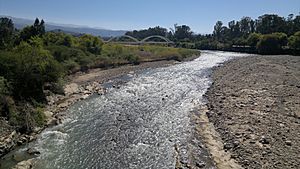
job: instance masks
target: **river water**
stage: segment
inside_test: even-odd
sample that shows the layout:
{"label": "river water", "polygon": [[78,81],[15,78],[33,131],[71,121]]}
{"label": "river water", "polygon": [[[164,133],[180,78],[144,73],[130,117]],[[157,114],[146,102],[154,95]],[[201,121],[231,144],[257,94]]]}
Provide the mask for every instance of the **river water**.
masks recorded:
{"label": "river water", "polygon": [[[244,56],[245,54],[222,52],[203,51],[200,57],[192,61],[182,63],[163,68],[151,69],[145,71],[132,77],[128,82],[119,88],[110,88],[107,94],[100,96],[93,96],[72,106],[68,111],[67,118],[63,124],[46,130],[42,132],[36,141],[29,144],[17,151],[25,150],[29,147],[34,147],[42,153],[37,158],[34,169],[83,169],[87,168],[118,169],[132,168],[137,169],[147,168],[162,169],[174,169],[178,160],[183,164],[188,163],[193,139],[193,125],[190,119],[191,113],[201,105],[205,103],[203,96],[211,83],[210,78],[211,68],[232,58]],[[197,153],[206,165],[207,168],[214,168],[205,149],[199,148]]]}

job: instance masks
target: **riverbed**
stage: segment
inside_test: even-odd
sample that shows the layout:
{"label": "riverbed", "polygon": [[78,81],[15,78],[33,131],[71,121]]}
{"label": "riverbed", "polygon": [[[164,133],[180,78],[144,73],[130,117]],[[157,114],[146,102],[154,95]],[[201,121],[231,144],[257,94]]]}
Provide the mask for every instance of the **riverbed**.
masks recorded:
{"label": "riverbed", "polygon": [[[210,78],[212,67],[216,66],[236,57],[242,57],[248,55],[238,53],[203,51],[200,57],[192,61],[176,64],[168,67],[149,69],[134,75],[129,78],[127,83],[120,86],[120,88],[109,88],[107,94],[103,95],[94,95],[87,99],[79,102],[74,105],[67,110],[67,117],[63,123],[52,128],[47,129],[41,133],[36,141],[30,143],[24,147],[18,149],[14,153],[32,148],[38,150],[41,154],[35,158],[34,168],[41,169],[108,168],[112,168],[116,169],[121,168],[148,168],[173,169],[180,164],[182,168],[200,165],[206,168],[214,168],[214,164],[210,157],[206,149],[201,146],[201,140],[195,139],[193,133],[194,125],[191,121],[190,116],[200,106],[206,103],[203,97],[212,82]],[[198,154],[196,158],[194,154]]]}

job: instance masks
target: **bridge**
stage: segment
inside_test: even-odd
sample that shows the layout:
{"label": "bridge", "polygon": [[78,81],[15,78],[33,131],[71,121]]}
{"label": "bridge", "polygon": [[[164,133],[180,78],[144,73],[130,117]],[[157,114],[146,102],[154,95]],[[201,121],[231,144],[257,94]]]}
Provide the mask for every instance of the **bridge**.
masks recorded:
{"label": "bridge", "polygon": [[[153,35],[145,38],[141,40],[138,40],[138,39],[128,35],[122,35],[124,36],[113,37],[106,41],[103,42],[108,43],[112,43],[125,44],[134,45],[151,44],[174,44],[174,42],[169,40],[168,38],[158,35]],[[162,41],[153,41],[153,39],[159,39]],[[127,39],[127,41],[121,41],[121,39]]]}

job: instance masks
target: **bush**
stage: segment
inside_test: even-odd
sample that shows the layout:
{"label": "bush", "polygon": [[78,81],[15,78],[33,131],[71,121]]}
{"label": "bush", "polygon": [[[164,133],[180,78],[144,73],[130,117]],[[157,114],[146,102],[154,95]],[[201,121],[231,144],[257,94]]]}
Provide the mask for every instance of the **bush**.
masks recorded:
{"label": "bush", "polygon": [[140,63],[140,59],[139,56],[138,56],[134,54],[129,54],[124,58],[128,61],[130,62],[128,63],[135,64],[139,64]]}
{"label": "bush", "polygon": [[253,33],[249,35],[247,39],[247,44],[250,46],[255,47],[259,41],[262,35],[258,33]]}
{"label": "bush", "polygon": [[294,35],[290,36],[290,38],[288,40],[288,45],[291,49],[295,49],[300,50],[300,31],[296,32]]}
{"label": "bush", "polygon": [[279,45],[282,47],[287,45],[288,41],[287,35],[284,33],[277,33],[279,32],[271,34],[275,36],[278,38]]}
{"label": "bush", "polygon": [[33,126],[37,126],[41,127],[45,124],[45,120],[46,118],[44,112],[45,111],[43,107],[38,107],[34,109],[32,113],[33,118],[34,122]]}
{"label": "bush", "polygon": [[15,98],[20,99],[26,99],[33,98],[42,102],[45,98],[43,91],[43,85],[48,82],[56,82],[59,78],[63,76],[63,69],[61,65],[53,58],[49,52],[42,47],[42,42],[40,38],[34,38],[27,42],[23,42],[18,46],[11,52],[2,53],[4,55],[0,57],[1,61],[0,65],[4,65],[0,69],[0,73],[13,84],[13,94]]}
{"label": "bush", "polygon": [[68,73],[72,73],[77,71],[80,70],[80,65],[78,63],[71,59],[67,60],[66,59],[63,63],[62,62],[63,66]]}
{"label": "bush", "polygon": [[42,127],[45,123],[44,107],[38,107],[34,108],[31,104],[25,102],[18,105],[19,109],[18,111],[11,111],[9,115],[9,123],[14,126],[15,126],[18,131],[22,133],[29,133],[37,126]]}
{"label": "bush", "polygon": [[8,86],[10,86],[8,82],[4,77],[0,76],[0,96],[8,95],[10,93],[9,90],[10,87]]}
{"label": "bush", "polygon": [[257,48],[258,52],[262,54],[277,54],[281,52],[282,50],[282,45],[283,47],[286,43],[287,36],[285,34],[281,33],[272,33],[274,34],[269,34],[263,35],[259,42],[258,41]]}
{"label": "bush", "polygon": [[87,51],[94,54],[99,55],[101,52],[103,43],[101,39],[98,37],[97,37],[90,35],[86,35],[88,34],[81,36],[79,39],[79,43],[82,50]]}
{"label": "bush", "polygon": [[9,113],[15,111],[15,107],[13,99],[9,96],[11,88],[8,82],[4,77],[0,76],[0,114],[2,117],[9,118]]}

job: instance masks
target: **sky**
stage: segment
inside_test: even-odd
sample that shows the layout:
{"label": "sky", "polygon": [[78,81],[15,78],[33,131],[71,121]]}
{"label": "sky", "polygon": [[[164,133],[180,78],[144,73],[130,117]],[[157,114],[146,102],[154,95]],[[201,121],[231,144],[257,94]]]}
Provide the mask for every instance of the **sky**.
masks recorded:
{"label": "sky", "polygon": [[300,11],[300,0],[211,0],[0,0],[0,15],[6,15],[23,18],[34,19],[37,17],[43,19],[47,22],[51,22],[63,24],[70,24],[118,30],[127,30],[142,29],[150,27],[159,26],[167,28],[172,28],[176,23],[180,25],[185,24],[191,27],[194,32],[199,33],[211,33],[214,25],[218,20],[222,21],[225,25],[232,20],[238,20],[244,16],[248,16],[255,18],[264,14],[277,14],[285,17],[292,13],[298,15]]}

